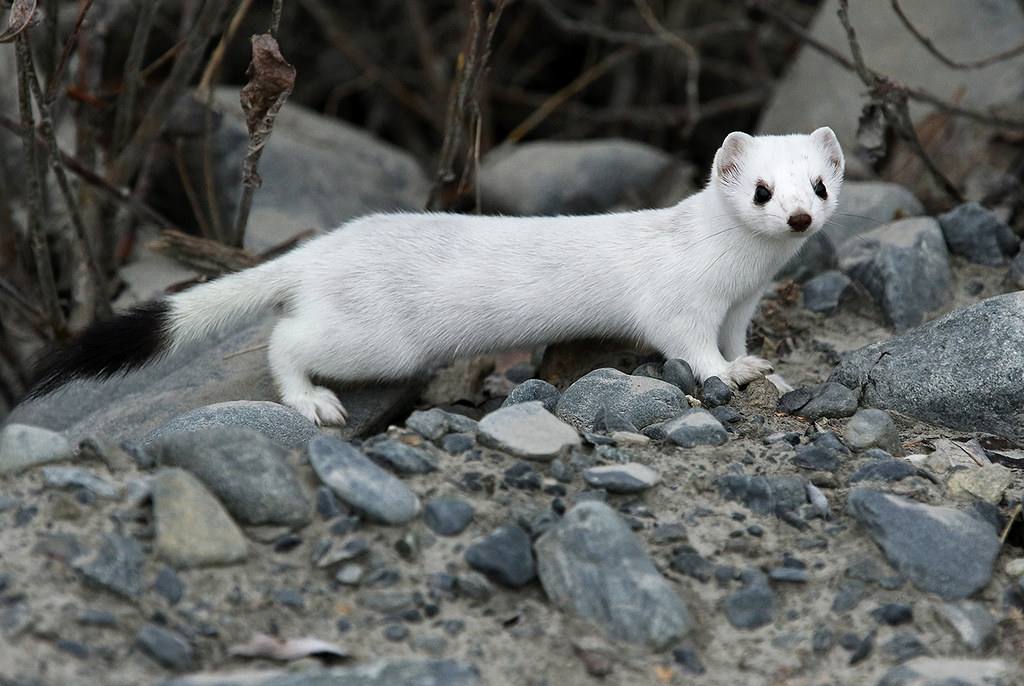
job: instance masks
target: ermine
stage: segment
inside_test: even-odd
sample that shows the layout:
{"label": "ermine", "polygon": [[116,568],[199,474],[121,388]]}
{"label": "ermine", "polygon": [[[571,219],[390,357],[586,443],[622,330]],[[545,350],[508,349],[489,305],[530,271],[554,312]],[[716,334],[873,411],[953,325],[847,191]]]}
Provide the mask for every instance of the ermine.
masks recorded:
{"label": "ermine", "polygon": [[845,159],[833,130],[825,126],[808,135],[752,136],[739,132],[728,134],[715,156],[706,188],[669,208],[584,216],[527,217],[477,216],[442,213],[385,213],[358,218],[271,261],[164,298],[97,324],[41,362],[33,396],[43,395],[78,377],[107,377],[139,368],[160,356],[176,353],[216,332],[277,310],[278,319],[269,338],[268,360],[283,402],[318,424],[344,424],[347,412],[337,395],[315,381],[354,382],[396,380],[463,356],[527,347],[575,338],[612,337],[642,340],[669,358],[685,358],[700,381],[716,375],[735,388],[773,370],[766,360],[746,354],[746,332],[762,293],[774,275],[834,213],[843,178]]}

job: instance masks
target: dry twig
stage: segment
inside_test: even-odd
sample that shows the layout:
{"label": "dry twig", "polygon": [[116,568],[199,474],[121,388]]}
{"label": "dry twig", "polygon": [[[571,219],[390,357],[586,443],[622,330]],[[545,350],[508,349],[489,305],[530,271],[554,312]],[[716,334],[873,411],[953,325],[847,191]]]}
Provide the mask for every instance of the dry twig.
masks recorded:
{"label": "dry twig", "polygon": [[950,58],[940,51],[933,41],[922,33],[911,21],[902,8],[898,0],[891,0],[892,7],[902,23],[908,30],[921,44],[925,49],[946,66],[958,70],[969,70],[978,69],[1019,56],[1024,54],[1024,43],[982,59],[970,61],[958,61]]}

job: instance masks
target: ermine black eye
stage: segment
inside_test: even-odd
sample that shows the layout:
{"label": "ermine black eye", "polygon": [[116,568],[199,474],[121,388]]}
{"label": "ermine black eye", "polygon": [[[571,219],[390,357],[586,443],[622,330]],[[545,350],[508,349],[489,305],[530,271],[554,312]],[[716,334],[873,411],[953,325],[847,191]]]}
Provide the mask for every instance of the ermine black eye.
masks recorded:
{"label": "ermine black eye", "polygon": [[827,199],[828,195],[827,190],[821,179],[818,179],[813,187],[814,191],[819,198],[823,199]]}
{"label": "ermine black eye", "polygon": [[759,205],[763,205],[769,201],[772,197],[772,191],[763,185],[757,185],[754,196],[754,202]]}

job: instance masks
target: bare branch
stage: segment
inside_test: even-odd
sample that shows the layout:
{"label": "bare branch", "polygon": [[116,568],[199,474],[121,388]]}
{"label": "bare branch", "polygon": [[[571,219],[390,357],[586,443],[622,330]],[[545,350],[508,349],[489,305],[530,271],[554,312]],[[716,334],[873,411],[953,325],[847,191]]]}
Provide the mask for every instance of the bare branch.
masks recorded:
{"label": "bare branch", "polygon": [[676,34],[668,30],[657,18],[646,0],[634,0],[638,10],[650,29],[669,45],[675,48],[683,54],[687,60],[686,77],[686,85],[687,107],[689,112],[683,132],[683,137],[688,139],[700,118],[699,81],[701,64],[700,55],[693,45]]}
{"label": "bare branch", "polygon": [[971,61],[957,61],[950,58],[940,51],[931,39],[926,36],[913,24],[900,5],[899,0],[890,0],[893,9],[901,21],[908,30],[921,44],[925,49],[941,62],[952,69],[963,70],[969,70],[978,69],[1019,56],[1024,54],[1024,43],[982,59]]}
{"label": "bare branch", "polygon": [[136,113],[136,103],[139,89],[142,84],[141,71],[145,50],[160,0],[151,0],[141,4],[137,21],[126,60],[122,79],[123,89],[117,102],[116,109],[113,142],[113,152],[118,153],[124,148]]}

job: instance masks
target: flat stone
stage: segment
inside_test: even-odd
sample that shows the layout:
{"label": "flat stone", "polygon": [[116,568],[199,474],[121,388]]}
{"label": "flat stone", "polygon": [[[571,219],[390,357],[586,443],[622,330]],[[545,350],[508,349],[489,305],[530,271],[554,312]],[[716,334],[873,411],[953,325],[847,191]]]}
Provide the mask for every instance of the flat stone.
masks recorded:
{"label": "flat stone", "polygon": [[439,408],[432,408],[424,411],[414,411],[406,420],[406,426],[422,436],[430,440],[439,440],[446,432],[476,433],[479,424],[469,417],[444,411]]}
{"label": "flat stone", "polygon": [[815,386],[798,389],[788,392],[780,398],[778,407],[781,411],[815,420],[823,418],[834,418],[849,417],[856,412],[858,405],[857,393],[838,383],[827,382]]}
{"label": "flat stone", "polygon": [[400,475],[426,474],[437,470],[437,460],[425,450],[411,446],[394,439],[385,439],[385,440],[364,444],[364,451],[372,459],[379,464]]}
{"label": "flat stone", "polygon": [[103,534],[98,549],[84,557],[74,560],[73,565],[87,583],[130,599],[138,597],[143,591],[142,573],[145,557],[141,547],[135,539],[113,534]]}
{"label": "flat stone", "polygon": [[0,432],[0,475],[15,473],[43,464],[70,459],[73,455],[73,448],[68,439],[56,432],[35,426],[13,423],[8,423]]}
{"label": "flat stone", "polygon": [[986,660],[920,656],[890,669],[877,684],[879,686],[1012,686],[1019,682],[1020,670],[1002,659],[990,659]]}
{"label": "flat stone", "polygon": [[377,521],[394,525],[407,523],[420,514],[420,502],[417,496],[400,480],[374,463],[349,443],[323,435],[310,440],[307,451],[310,462],[319,477],[343,501]]}
{"label": "flat stone", "polygon": [[807,497],[804,478],[798,476],[782,475],[755,476],[732,474],[726,474],[715,479],[720,495],[726,499],[741,502],[757,514],[779,514],[796,511],[807,502]]}
{"label": "flat stone", "polygon": [[1018,252],[1018,240],[1011,228],[994,213],[976,202],[969,202],[958,206],[937,218],[951,253],[962,256],[973,262],[991,266],[1007,264],[1008,258]]}
{"label": "flat stone", "polygon": [[586,483],[593,488],[600,488],[612,493],[637,493],[642,492],[656,485],[660,480],[660,475],[654,470],[640,463],[633,462],[620,465],[608,465],[594,467],[584,470],[583,477]]}
{"label": "flat stone", "polygon": [[901,497],[863,488],[852,490],[848,500],[848,512],[864,527],[892,565],[922,591],[934,593],[947,600],[966,598],[986,586],[991,578],[996,557],[1000,547],[997,531],[991,523],[973,515],[951,508],[920,504]]}
{"label": "flat stone", "polygon": [[473,568],[499,583],[512,588],[519,588],[531,582],[536,576],[536,566],[529,535],[521,528],[513,524],[496,528],[492,533],[470,545],[465,551],[465,560]]}
{"label": "flat stone", "polygon": [[475,512],[471,504],[461,499],[450,497],[439,497],[428,500],[425,505],[423,515],[424,523],[435,533],[442,536],[455,536],[463,532],[472,520]]}
{"label": "flat stone", "polygon": [[754,629],[767,625],[773,620],[775,609],[775,594],[771,587],[765,574],[755,569],[748,569],[743,572],[742,577],[744,587],[726,597],[724,601],[725,614],[731,625],[738,629]]}
{"label": "flat stone", "polygon": [[893,222],[864,233],[859,240],[849,244],[847,251],[840,260],[841,268],[854,280],[863,285],[881,309],[887,324],[898,331],[905,331],[921,324],[930,313],[948,304],[952,297],[952,274],[944,238],[936,220],[929,217],[920,217]]}
{"label": "flat stone", "polygon": [[884,459],[869,462],[856,469],[849,479],[851,484],[863,481],[874,481],[895,482],[918,474],[918,469],[912,463],[899,459]]}
{"label": "flat stone", "polygon": [[136,636],[136,643],[144,652],[163,666],[176,671],[185,671],[194,668],[195,658],[193,649],[185,637],[172,630],[152,624],[145,624]]}
{"label": "flat stone", "polygon": [[1000,464],[985,465],[956,471],[949,480],[949,489],[952,494],[961,494],[966,493],[978,499],[996,506],[1002,500],[1004,491],[1012,484],[1014,477],[1013,471]]}
{"label": "flat stone", "polygon": [[724,444],[728,439],[728,435],[723,425],[709,411],[699,408],[695,408],[686,411],[662,426],[663,430],[669,440],[677,445],[687,448],[691,448],[700,445],[710,445],[715,446]]}
{"label": "flat stone", "polygon": [[319,432],[317,427],[306,418],[291,408],[274,402],[243,400],[218,403],[193,409],[175,417],[147,435],[141,442],[144,447],[154,444],[167,435],[198,432],[210,429],[229,428],[254,430],[264,435],[275,443],[287,448],[300,448]]}
{"label": "flat stone", "polygon": [[953,312],[903,335],[845,354],[829,379],[852,388],[863,389],[862,404],[895,411],[923,420],[966,431],[983,431],[1003,436],[1017,442],[1024,441],[1024,360],[1020,353],[1024,348],[1024,291],[991,298]]}
{"label": "flat stone", "polygon": [[897,428],[889,413],[882,410],[871,408],[863,408],[857,410],[848,422],[844,430],[844,437],[850,448],[859,451],[877,447],[887,451],[891,454],[898,455],[903,452]]}
{"label": "flat stone", "polygon": [[956,632],[961,641],[972,651],[981,651],[988,647],[994,640],[998,622],[983,604],[975,601],[960,601],[955,603],[942,603],[937,606],[938,615],[948,623]]}
{"label": "flat stone", "polygon": [[541,379],[529,379],[515,386],[506,398],[502,405],[504,407],[524,402],[541,401],[547,411],[554,413],[561,395],[555,386]]}
{"label": "flat stone", "polygon": [[622,416],[639,429],[677,416],[689,407],[685,394],[678,386],[649,377],[631,376],[614,369],[606,368],[593,371],[577,380],[564,392],[558,404],[556,412],[559,418],[582,431],[594,431],[597,418],[601,412],[618,414]]}
{"label": "flat stone", "polygon": [[503,407],[488,414],[479,422],[479,440],[483,444],[526,459],[550,461],[569,448],[583,444],[576,430],[547,411],[541,401],[530,401]]}
{"label": "flat stone", "polygon": [[445,660],[393,657],[358,666],[329,668],[317,667],[301,669],[259,671],[255,676],[251,671],[247,673],[231,672],[196,674],[162,682],[159,686],[484,686],[479,672],[473,665],[449,659]]}
{"label": "flat stone", "polygon": [[247,558],[247,546],[243,534],[221,505],[193,475],[181,469],[163,469],[153,478],[153,505],[156,535],[155,551],[163,558],[176,567],[182,568],[234,564]]}
{"label": "flat stone", "polygon": [[120,497],[120,489],[104,479],[84,469],[69,467],[61,467],[52,466],[43,467],[41,471],[44,483],[50,488],[73,489],[82,489],[88,491],[101,498],[115,500]]}
{"label": "flat stone", "polygon": [[310,522],[312,515],[312,500],[287,461],[288,451],[254,428],[226,427],[203,428],[185,432],[163,432],[150,443],[147,452],[155,457],[160,465],[179,467],[192,473],[216,496],[239,522],[251,525],[271,525],[300,526]]}
{"label": "flat stone", "polygon": [[853,282],[844,274],[837,270],[828,270],[810,279],[802,285],[802,302],[804,307],[810,311],[822,314],[830,314],[836,311],[844,301],[850,297],[853,292]]}
{"label": "flat stone", "polygon": [[535,544],[538,574],[548,598],[559,608],[602,626],[613,639],[663,648],[677,642],[693,625],[690,614],[670,583],[661,576],[638,539],[623,519],[604,503],[590,501],[576,504],[562,520],[541,536]]}

